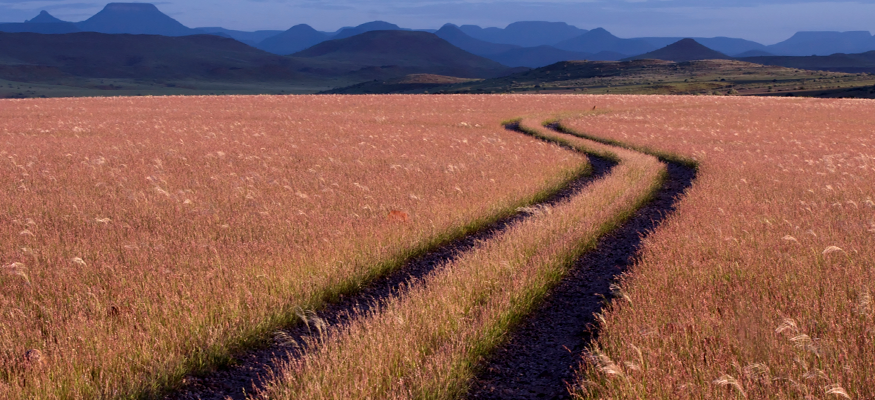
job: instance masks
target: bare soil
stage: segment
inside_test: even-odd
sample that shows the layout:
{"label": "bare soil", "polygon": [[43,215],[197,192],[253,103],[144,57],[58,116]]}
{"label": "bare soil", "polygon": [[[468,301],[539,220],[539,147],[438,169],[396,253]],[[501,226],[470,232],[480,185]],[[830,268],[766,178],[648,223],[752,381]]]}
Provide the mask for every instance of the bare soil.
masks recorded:
{"label": "bare soil", "polygon": [[599,334],[593,313],[601,311],[607,299],[611,298],[610,286],[620,274],[634,264],[642,246],[642,240],[673,212],[680,197],[696,178],[696,170],[679,164],[667,162],[668,174],[667,179],[652,201],[643,207],[623,225],[610,234],[600,239],[595,250],[586,254],[575,262],[566,276],[548,295],[543,303],[509,334],[505,343],[479,366],[481,372],[473,382],[468,394],[468,399],[571,399],[569,390],[586,349]]}
{"label": "bare soil", "polygon": [[[301,357],[314,348],[307,344],[320,332],[311,325],[301,323],[283,330],[276,336],[282,339],[272,341],[269,345],[237,356],[232,365],[202,376],[188,376],[181,387],[165,396],[165,400],[208,400],[243,399],[265,387],[271,371],[278,371],[283,362]],[[378,309],[389,300],[403,296],[412,285],[418,285],[425,276],[470,250],[479,242],[488,240],[517,222],[531,216],[525,212],[519,212],[509,217],[501,220],[475,233],[459,239],[412,260],[398,270],[373,282],[355,295],[346,296],[309,316],[310,320],[322,320],[329,335],[348,324],[359,315]],[[615,164],[607,160],[589,157],[593,170],[591,174],[579,176],[566,186],[539,204],[550,205],[555,204],[573,196],[592,181],[608,173]]]}

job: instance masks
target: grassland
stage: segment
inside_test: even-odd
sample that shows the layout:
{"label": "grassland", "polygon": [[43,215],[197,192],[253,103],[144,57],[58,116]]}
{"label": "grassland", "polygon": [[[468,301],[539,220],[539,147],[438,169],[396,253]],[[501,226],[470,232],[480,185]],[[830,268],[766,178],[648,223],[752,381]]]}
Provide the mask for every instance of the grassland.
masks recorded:
{"label": "grassland", "polygon": [[[471,231],[557,189],[586,166],[580,154],[501,128],[500,120],[525,114],[528,132],[621,159],[614,171],[568,202],[543,210],[417,283],[409,292],[317,344],[315,351],[279,372],[266,397],[451,398],[463,396],[474,366],[561,276],[568,262],[647,197],[660,173],[660,164],[644,153],[698,165],[698,178],[673,215],[646,239],[640,262],[620,281],[618,298],[599,316],[599,338],[581,359],[579,378],[572,389],[581,398],[725,399],[730,398],[872,398],[875,394],[875,307],[872,303],[875,252],[875,122],[872,101],[746,97],[535,95],[488,96],[264,96],[0,100],[0,267],[0,398],[121,398],[157,394],[178,384],[184,375],[226,364],[232,354],[262,344],[277,328],[298,322],[297,314],[355,290],[418,253]],[[563,130],[592,140],[539,129],[539,121],[558,115]]]}
{"label": "grassland", "polygon": [[612,229],[635,211],[660,185],[664,167],[656,158],[632,151],[616,148],[562,134],[549,132],[525,119],[520,127],[531,134],[566,143],[582,152],[593,153],[619,161],[607,177],[601,178],[568,200],[551,207],[534,210],[535,216],[516,225],[500,236],[480,246],[428,277],[408,294],[389,303],[383,310],[359,319],[341,333],[325,339],[314,353],[286,367],[277,380],[260,398],[323,399],[419,398],[454,399],[464,394],[474,374],[477,361],[503,339],[505,331],[529,311],[562,277],[574,258],[593,247],[598,238]]}
{"label": "grassland", "polygon": [[48,82],[23,82],[0,79],[0,99],[8,98],[15,99],[32,98],[148,96],[209,95],[306,94],[326,90],[338,85],[354,84],[354,81],[339,79],[330,79],[290,82],[252,83],[214,82],[191,80],[160,80],[146,81],[120,78],[114,79],[98,79],[68,77]]}
{"label": "grassland", "polygon": [[675,215],[648,240],[642,259],[622,284],[631,301],[614,303],[603,317],[598,345],[583,362],[578,394],[583,398],[615,398],[619,399],[838,398],[866,399],[875,396],[872,375],[875,370],[875,323],[872,304],[875,216],[875,158],[871,101],[715,98],[705,102],[691,97],[603,97],[604,112],[566,116],[562,124],[581,133],[695,158],[700,163],[700,177]]}
{"label": "grassland", "polygon": [[766,66],[739,61],[711,60],[676,63],[656,60],[640,60],[629,62],[602,62],[568,61],[504,77],[445,85],[406,87],[393,81],[364,83],[346,88],[334,89],[328,92],[349,94],[362,93],[532,93],[568,94],[736,95],[874,98],[875,94],[875,76],[868,74],[854,74],[819,71],[811,71],[773,66]]}
{"label": "grassland", "polygon": [[585,167],[584,158],[497,127],[499,109],[484,113],[479,98],[460,103],[408,98],[266,97],[224,97],[3,100],[2,113],[2,186],[0,304],[0,398],[113,398],[155,393],[179,382],[184,374],[223,364],[231,353],[264,340],[279,326],[294,322],[296,309],[318,309],[324,301],[351,291],[430,247],[470,231],[554,190]]}

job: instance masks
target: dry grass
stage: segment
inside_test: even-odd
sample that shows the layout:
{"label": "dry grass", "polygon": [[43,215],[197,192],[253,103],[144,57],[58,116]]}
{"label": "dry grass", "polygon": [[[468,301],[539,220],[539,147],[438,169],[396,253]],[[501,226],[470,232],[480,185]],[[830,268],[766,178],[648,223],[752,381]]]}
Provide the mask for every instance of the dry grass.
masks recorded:
{"label": "dry grass", "polygon": [[532,216],[427,277],[403,297],[392,300],[382,310],[360,318],[337,334],[322,339],[317,351],[285,367],[267,391],[260,396],[264,398],[315,399],[367,399],[413,398],[454,399],[465,393],[476,362],[499,343],[509,327],[535,305],[552,285],[558,282],[572,261],[580,254],[593,246],[598,237],[611,229],[634,212],[660,185],[664,167],[656,158],[631,151],[614,148],[586,140],[547,131],[524,119],[522,126],[527,132],[620,160],[609,176],[599,179],[573,198],[552,207],[530,210]]}
{"label": "dry grass", "polygon": [[[875,398],[875,286],[875,139],[872,101],[614,96],[408,96],[314,97],[112,98],[111,99],[0,100],[0,398],[110,398],[152,393],[180,381],[183,374],[223,363],[229,353],[268,337],[276,327],[296,320],[295,309],[311,309],[393,267],[408,256],[531,201],[581,170],[582,158],[497,126],[507,115],[547,115],[560,110],[596,110],[563,118],[579,132],[698,161],[699,177],[676,213],[647,240],[642,261],[620,288],[634,303],[615,303],[604,316],[603,334],[584,366],[579,394],[596,398],[720,399],[725,398]],[[396,396],[453,396],[463,391],[475,358],[494,345],[501,331],[562,272],[556,255],[569,254],[565,237],[538,247],[517,231],[549,236],[562,229],[557,207],[530,222],[550,229],[517,227],[427,281],[424,288],[349,329],[363,337],[340,336],[330,339],[325,350],[288,370],[276,393],[308,392],[313,397],[373,392]],[[591,228],[618,214],[599,210],[585,218]],[[536,266],[523,249],[547,258]],[[301,382],[296,374],[312,374],[313,382]],[[386,343],[388,332],[407,332]],[[342,354],[361,360],[343,365]]]}
{"label": "dry grass", "polygon": [[295,321],[295,309],[317,309],[322,302],[389,270],[411,255],[507,214],[556,188],[586,166],[582,157],[500,128],[497,123],[509,104],[489,104],[475,98],[375,97],[224,97],[0,100],[0,382],[0,398],[112,398],[154,393],[178,382],[184,374],[223,363],[230,353],[267,338],[275,327]]}
{"label": "dry grass", "polygon": [[[717,399],[740,398],[799,399],[875,399],[875,316],[872,304],[875,263],[875,105],[872,101],[657,97],[604,97],[599,104],[600,113],[565,116],[566,126],[591,135],[695,158],[700,164],[699,177],[676,213],[647,240],[643,258],[622,285],[635,304],[615,303],[606,314],[598,345],[583,366],[579,395],[589,398],[640,399]],[[611,364],[621,373],[608,373]]]}

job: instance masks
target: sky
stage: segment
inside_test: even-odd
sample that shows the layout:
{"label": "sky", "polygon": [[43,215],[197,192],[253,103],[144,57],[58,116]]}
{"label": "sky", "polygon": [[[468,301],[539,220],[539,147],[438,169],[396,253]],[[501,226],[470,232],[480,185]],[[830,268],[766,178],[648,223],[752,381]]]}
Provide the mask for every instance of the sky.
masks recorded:
{"label": "sky", "polygon": [[[445,23],[503,27],[514,21],[560,21],[585,29],[602,27],[621,37],[663,36],[700,37],[728,36],[753,40],[768,45],[787,39],[798,31],[826,30],[833,31],[875,31],[875,0],[845,1],[779,0],[555,0],[548,1],[456,0],[162,0],[152,2],[162,11],[189,27],[219,26],[231,29],[252,31],[262,29],[284,30],[296,24],[305,23],[324,31],[334,31],[344,26],[353,26],[373,20],[383,20],[407,28],[438,28]],[[107,3],[78,0],[0,0],[0,22],[21,22],[37,15],[40,10],[46,10],[60,19],[76,22],[86,19],[100,10]]]}

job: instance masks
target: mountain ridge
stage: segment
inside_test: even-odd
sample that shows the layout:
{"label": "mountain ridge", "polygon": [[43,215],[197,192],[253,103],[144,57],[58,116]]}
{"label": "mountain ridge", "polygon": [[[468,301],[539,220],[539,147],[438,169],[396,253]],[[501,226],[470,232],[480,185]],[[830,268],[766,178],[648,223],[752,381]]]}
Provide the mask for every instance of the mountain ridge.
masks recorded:
{"label": "mountain ridge", "polygon": [[426,73],[467,78],[482,78],[500,76],[512,72],[511,68],[483,57],[472,54],[452,45],[434,34],[420,31],[390,30],[379,30],[366,32],[352,37],[328,40],[289,56],[293,58],[303,58],[341,64],[352,62],[356,64],[374,68],[392,67],[405,74]]}
{"label": "mountain ridge", "polygon": [[722,53],[709,48],[703,45],[691,38],[685,38],[662,48],[640,55],[623,59],[623,61],[628,61],[642,59],[655,59],[667,61],[681,62],[701,60],[708,60],[721,59],[728,60],[733,58]]}
{"label": "mountain ridge", "polygon": [[476,39],[494,43],[517,45],[523,47],[534,47],[544,45],[553,45],[562,40],[569,39],[584,34],[587,30],[578,28],[563,22],[529,21],[519,21],[510,24],[503,28],[481,28],[475,25],[463,25],[458,28],[466,34]]}
{"label": "mountain ridge", "polygon": [[276,54],[282,55],[286,55],[298,52],[330,39],[330,35],[316,30],[307,24],[300,24],[294,26],[287,30],[276,35],[268,37],[254,45],[254,47]]}
{"label": "mountain ridge", "polygon": [[623,39],[615,36],[603,28],[596,28],[576,37],[557,43],[555,47],[565,50],[589,53],[598,53],[604,51],[610,51],[628,55],[640,54],[657,49],[654,45],[642,39]]}
{"label": "mountain ridge", "polygon": [[65,21],[63,21],[53,16],[43,9],[37,16],[29,20],[23,21],[26,23],[68,23]]}
{"label": "mountain ridge", "polygon": [[161,12],[153,3],[109,3],[99,12],[86,20],[75,24],[83,31],[113,34],[148,34],[168,36],[185,36],[199,33]]}
{"label": "mountain ridge", "polygon": [[[228,37],[280,54],[300,49],[294,42],[315,45],[316,39],[286,38],[290,43],[282,46],[280,37],[259,47],[261,42],[288,31],[268,30],[249,32],[232,30],[219,27],[201,28],[189,28],[159,10],[153,3],[107,3],[102,10],[84,21],[74,23],[60,20],[44,10],[33,18],[20,23],[0,23],[0,32],[32,32],[48,34],[63,34],[81,31],[91,31],[105,33],[152,34],[179,36],[207,33]],[[528,47],[551,46],[565,51],[594,54],[604,51],[616,52],[628,56],[652,51],[682,39],[669,37],[644,37],[620,39],[601,27],[588,31],[563,22],[531,21],[516,21],[502,28],[467,25],[457,26],[459,31],[480,42],[478,55],[493,54],[511,50],[510,48],[486,50],[488,43]],[[823,56],[839,53],[852,54],[875,50],[875,38],[867,31],[834,32],[830,31],[799,31],[786,40],[768,46],[748,40],[725,37],[702,38],[692,37],[702,45],[731,56],[750,56],[749,52],[760,51],[779,56]],[[353,27],[344,27],[335,32],[321,32],[325,39],[350,37],[363,32],[375,30],[412,30],[384,21],[372,21]],[[536,50],[527,50],[534,54]]]}

